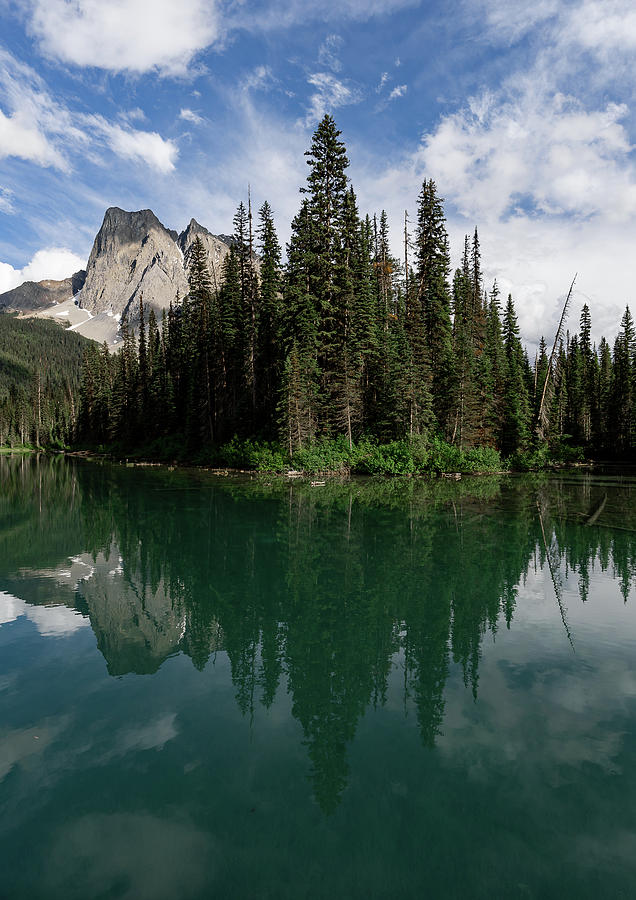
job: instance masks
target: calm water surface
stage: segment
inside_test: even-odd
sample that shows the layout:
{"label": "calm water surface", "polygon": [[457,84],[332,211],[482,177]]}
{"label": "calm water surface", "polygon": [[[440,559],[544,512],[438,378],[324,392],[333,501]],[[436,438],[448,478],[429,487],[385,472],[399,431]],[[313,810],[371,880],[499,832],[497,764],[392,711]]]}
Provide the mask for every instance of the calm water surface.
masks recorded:
{"label": "calm water surface", "polygon": [[168,898],[633,898],[636,894],[636,477],[615,470],[425,483],[413,480],[330,483],[243,481],[208,475],[72,461],[0,458],[0,897],[153,900]]}

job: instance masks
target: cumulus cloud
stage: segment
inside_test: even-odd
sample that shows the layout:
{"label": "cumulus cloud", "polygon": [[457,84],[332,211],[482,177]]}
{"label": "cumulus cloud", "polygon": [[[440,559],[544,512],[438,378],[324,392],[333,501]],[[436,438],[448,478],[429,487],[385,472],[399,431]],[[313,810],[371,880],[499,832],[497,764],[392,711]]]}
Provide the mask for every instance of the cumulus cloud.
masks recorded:
{"label": "cumulus cloud", "polygon": [[517,90],[505,97],[487,94],[472,100],[467,107],[442,119],[435,131],[425,137],[422,152],[422,164],[439,179],[445,191],[467,216],[486,218],[520,212],[584,217],[598,214],[623,222],[636,212],[636,178],[628,136],[622,121],[627,113],[627,106],[610,102],[602,109],[587,110],[576,98],[538,91],[533,79],[526,79]]}
{"label": "cumulus cloud", "polygon": [[564,295],[575,272],[579,271],[572,312],[572,329],[584,301],[591,305],[595,338],[604,332],[611,341],[626,303],[635,301],[628,262],[633,254],[631,234],[636,226],[636,159],[629,132],[630,112],[623,75],[636,41],[635,14],[630,1],[614,0],[602,4],[589,0],[568,4],[551,0],[486,1],[466,6],[477,17],[485,18],[488,27],[480,31],[483,40],[510,44],[524,35],[538,47],[525,68],[514,71],[497,88],[485,89],[445,116],[424,136],[420,147],[379,172],[371,165],[363,172],[361,198],[371,197],[371,209],[386,205],[396,223],[410,207],[424,177],[434,177],[446,204],[453,247],[458,255],[464,233],[479,226],[487,279],[514,293],[524,338],[533,344],[543,332],[549,340],[554,332]]}
{"label": "cumulus cloud", "polygon": [[315,89],[309,100],[309,108],[304,121],[306,126],[310,127],[319,121],[327,113],[339,107],[357,103],[362,99],[362,94],[359,88],[343,80],[340,80],[330,73],[321,72],[309,76],[308,81]]}
{"label": "cumulus cloud", "polygon": [[85,267],[86,261],[68,249],[51,247],[39,250],[34,255],[28,264],[21,269],[17,269],[6,263],[0,261],[0,294],[10,290],[27,281],[33,281],[37,282],[45,279],[62,280]]}
{"label": "cumulus cloud", "polygon": [[176,4],[171,0],[154,0],[150,8],[146,0],[109,0],[108,4],[99,0],[32,0],[29,21],[30,32],[38,41],[43,53],[62,62],[84,67],[95,67],[116,72],[142,73],[155,70],[163,75],[180,76],[186,75],[196,54],[217,42],[221,35],[220,18],[215,0],[183,0]]}
{"label": "cumulus cloud", "polygon": [[0,158],[12,156],[33,162],[45,167],[52,166],[64,171],[69,171],[69,166],[64,156],[38,127],[31,124],[28,116],[21,112],[8,117],[0,109]]}

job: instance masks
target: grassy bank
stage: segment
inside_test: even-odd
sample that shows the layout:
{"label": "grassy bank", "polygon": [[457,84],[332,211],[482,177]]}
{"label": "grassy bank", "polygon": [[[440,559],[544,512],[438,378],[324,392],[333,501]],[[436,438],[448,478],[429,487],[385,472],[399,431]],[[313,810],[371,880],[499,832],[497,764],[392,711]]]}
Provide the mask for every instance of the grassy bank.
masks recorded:
{"label": "grassy bank", "polygon": [[0,455],[30,454],[40,452],[46,452],[44,448],[40,447],[39,448],[29,445],[3,446],[0,446]]}
{"label": "grassy bank", "polygon": [[544,445],[503,460],[495,448],[485,447],[462,450],[438,438],[425,439],[419,436],[380,445],[364,438],[350,447],[346,439],[321,440],[290,455],[279,443],[236,438],[223,445],[189,452],[180,439],[163,439],[132,450],[121,446],[104,446],[87,449],[120,459],[247,470],[265,473],[286,473],[291,470],[310,475],[318,474],[406,476],[415,475],[466,474],[539,470],[556,465],[583,461],[583,450],[564,445],[551,449]]}

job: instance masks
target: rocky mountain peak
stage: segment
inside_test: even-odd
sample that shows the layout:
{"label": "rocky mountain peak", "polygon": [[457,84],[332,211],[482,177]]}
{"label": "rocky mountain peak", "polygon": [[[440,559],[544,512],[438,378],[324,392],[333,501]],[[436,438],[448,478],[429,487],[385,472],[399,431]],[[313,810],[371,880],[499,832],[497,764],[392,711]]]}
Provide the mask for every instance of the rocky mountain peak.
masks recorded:
{"label": "rocky mountain peak", "polygon": [[175,240],[175,232],[171,232],[163,225],[152,211],[148,209],[136,211],[126,211],[116,207],[112,207],[106,210],[102,224],[96,237],[93,252],[102,253],[109,245],[116,244],[121,246],[142,241],[148,235],[153,232],[164,233]]}
{"label": "rocky mountain peak", "polygon": [[139,297],[142,292],[146,308],[154,308],[158,319],[178,294],[182,297],[188,292],[187,270],[191,246],[198,236],[205,247],[213,287],[219,288],[222,278],[222,265],[230,247],[193,218],[181,234],[165,227],[150,208],[130,212],[114,206],[106,210],[101,226],[95,238],[85,273],[79,273],[57,286],[51,284],[26,285],[0,297],[0,306],[23,310],[41,310],[41,314],[64,322],[82,334],[115,347],[120,342],[119,324],[123,315],[135,326]]}

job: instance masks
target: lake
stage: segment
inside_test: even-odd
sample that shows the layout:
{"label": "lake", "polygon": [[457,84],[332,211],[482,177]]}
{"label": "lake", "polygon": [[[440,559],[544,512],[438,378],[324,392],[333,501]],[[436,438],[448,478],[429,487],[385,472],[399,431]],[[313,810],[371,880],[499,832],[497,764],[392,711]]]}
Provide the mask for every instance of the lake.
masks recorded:
{"label": "lake", "polygon": [[344,481],[237,477],[60,458],[0,457],[0,897],[5,898],[125,898],[129,900],[196,898],[625,898],[634,896],[636,881],[636,474],[609,469],[429,481],[414,479]]}

